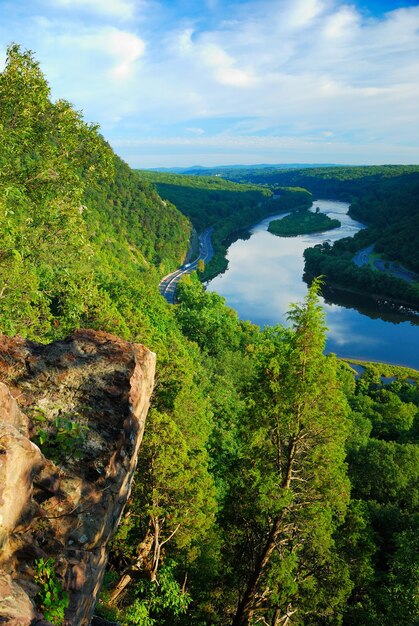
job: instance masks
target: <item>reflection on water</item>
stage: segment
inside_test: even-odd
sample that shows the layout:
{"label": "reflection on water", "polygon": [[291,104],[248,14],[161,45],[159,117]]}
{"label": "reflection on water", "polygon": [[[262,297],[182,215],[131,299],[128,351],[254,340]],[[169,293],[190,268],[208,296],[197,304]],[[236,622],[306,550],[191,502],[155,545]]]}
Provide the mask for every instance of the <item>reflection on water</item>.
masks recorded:
{"label": "reflection on water", "polygon": [[[324,303],[331,305],[335,304],[345,308],[354,309],[363,314],[373,319],[380,319],[397,324],[408,321],[415,325],[419,325],[419,314],[411,310],[407,307],[400,307],[400,305],[394,304],[384,299],[377,302],[373,297],[366,294],[360,294],[325,285],[322,288]],[[309,282],[305,275],[304,275],[304,281]]]}
{"label": "reflection on water", "polygon": [[[226,272],[209,282],[208,289],[225,297],[228,305],[237,310],[241,319],[248,319],[261,326],[287,323],[287,312],[291,303],[301,301],[307,293],[307,287],[303,280],[303,249],[328,240],[332,242],[343,237],[352,236],[364,226],[346,215],[349,204],[335,201],[317,200],[312,208],[319,206],[322,213],[338,218],[342,224],[340,228],[322,233],[292,237],[279,237],[268,233],[267,228],[273,217],[264,220],[251,229],[251,239],[237,241],[228,250],[229,267]],[[365,300],[361,302],[355,297],[339,295],[339,304],[331,303],[330,296],[323,302],[327,317],[328,333],[327,350],[342,356],[364,359],[387,361],[419,368],[419,328],[410,320],[379,309]]]}

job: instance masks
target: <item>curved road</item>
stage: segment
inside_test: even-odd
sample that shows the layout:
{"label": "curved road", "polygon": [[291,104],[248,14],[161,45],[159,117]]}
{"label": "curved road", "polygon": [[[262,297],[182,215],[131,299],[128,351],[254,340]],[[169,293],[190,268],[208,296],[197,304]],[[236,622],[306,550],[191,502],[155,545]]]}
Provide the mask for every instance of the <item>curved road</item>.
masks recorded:
{"label": "curved road", "polygon": [[198,262],[202,259],[206,264],[212,257],[214,255],[211,240],[212,228],[208,228],[199,235],[199,245],[200,249],[199,256],[193,261],[184,265],[180,268],[164,277],[159,284],[159,288],[160,292],[170,304],[174,304],[175,300],[175,293],[177,284],[183,275],[190,273],[197,268]]}
{"label": "curved road", "polygon": [[[411,283],[418,280],[418,277],[415,273],[392,261],[388,261],[386,262],[381,259],[375,259],[373,265],[375,269],[379,270]],[[358,251],[352,259],[355,264],[360,267],[370,264],[370,255],[374,250],[374,244],[369,246]]]}

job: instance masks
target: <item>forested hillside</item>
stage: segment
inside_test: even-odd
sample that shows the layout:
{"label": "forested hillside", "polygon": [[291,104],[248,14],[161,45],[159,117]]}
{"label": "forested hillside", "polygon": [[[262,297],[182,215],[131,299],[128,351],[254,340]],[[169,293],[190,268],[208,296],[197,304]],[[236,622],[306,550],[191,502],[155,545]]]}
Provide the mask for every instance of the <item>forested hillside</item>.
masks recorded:
{"label": "forested hillside", "polygon": [[139,172],[140,176],[154,183],[160,195],[174,204],[182,213],[190,218],[198,233],[208,227],[212,228],[212,240],[215,254],[203,276],[205,280],[223,271],[227,268],[226,254],[228,246],[240,235],[246,237],[248,228],[264,217],[271,214],[307,208],[311,205],[312,197],[308,191],[299,187],[283,187],[274,195],[270,189],[255,185],[233,183],[218,176],[188,176],[177,174],[144,170]]}
{"label": "forested hillside", "polygon": [[307,188],[316,196],[350,199],[351,195],[357,196],[361,190],[370,188],[382,180],[402,177],[408,174],[419,174],[419,165],[383,165],[381,166],[331,166],[295,168],[289,169],[271,166],[257,168],[247,167],[229,169],[225,167],[220,170],[216,168],[200,170],[200,175],[207,176],[221,172],[217,174],[228,180],[248,184],[264,185],[271,187],[276,185],[283,186],[301,186]]}
{"label": "forested hillside", "polygon": [[272,192],[268,189],[264,189],[255,185],[234,183],[219,177],[198,177],[164,173],[144,170],[139,170],[140,177],[154,183],[160,195],[174,203],[177,207],[182,207],[182,212],[190,218],[196,228],[200,231],[222,220],[230,219],[233,223],[237,223],[239,227],[245,225],[245,219],[249,220],[250,213],[258,209],[258,205],[272,196]]}
{"label": "forested hillside", "polygon": [[[207,293],[196,276],[186,277],[179,288],[179,304],[170,307],[158,293],[159,278],[185,258],[191,227],[189,220],[114,155],[95,127],[85,123],[67,102],[51,102],[47,83],[32,55],[11,47],[0,81],[0,332],[11,335],[17,333],[42,342],[63,337],[79,326],[105,330],[144,344],[157,353],[156,384],[130,501],[113,542],[101,601],[97,612],[125,626],[248,626],[256,624],[307,626],[331,625],[413,626],[412,618],[417,612],[415,561],[417,534],[418,407],[417,372],[367,365],[358,380],[350,366],[324,354],[325,332],[323,313],[317,301],[318,281],[314,282],[304,302],[294,305],[289,314],[293,328],[261,328],[240,320],[216,293]],[[29,572],[35,557],[28,552]],[[390,384],[381,377],[395,375]],[[34,424],[34,438],[41,440]]]}

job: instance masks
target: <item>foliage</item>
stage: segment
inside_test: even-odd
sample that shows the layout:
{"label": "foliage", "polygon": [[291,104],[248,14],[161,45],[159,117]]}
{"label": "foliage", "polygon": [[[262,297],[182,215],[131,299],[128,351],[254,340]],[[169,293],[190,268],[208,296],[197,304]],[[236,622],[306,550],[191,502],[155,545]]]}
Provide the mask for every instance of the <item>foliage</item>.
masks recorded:
{"label": "foliage", "polygon": [[[407,176],[417,177],[419,170],[419,165],[381,165],[379,166],[348,166],[296,167],[272,166],[256,168],[252,167],[231,169],[225,168],[220,173],[223,178],[237,182],[267,186],[273,188],[280,186],[302,187],[308,189],[317,197],[339,198],[343,200],[347,200],[358,196],[360,191],[377,187],[377,183],[387,179],[390,184],[397,183],[398,179]],[[201,174],[209,176],[213,170],[203,170]]]}
{"label": "foliage", "polygon": [[259,186],[233,183],[216,176],[206,177],[189,176],[151,171],[139,171],[140,176],[155,183],[158,191],[164,198],[175,204],[181,212],[189,217],[197,230],[201,231],[208,227],[213,227],[212,238],[214,257],[208,264],[202,278],[205,280],[225,270],[227,266],[226,255],[227,246],[243,231],[267,215],[308,207],[311,203],[311,195],[307,190],[299,188],[283,188],[274,197],[270,190]]}
{"label": "foliage", "polygon": [[81,211],[84,188],[111,174],[112,160],[110,149],[105,145],[95,126],[85,124],[78,113],[65,101],[50,102],[48,86],[30,52],[21,53],[17,45],[8,49],[6,68],[0,76],[0,249],[0,290],[1,300],[0,329],[9,333],[23,332],[33,338],[47,335],[55,336],[58,324],[64,333],[82,321],[95,291],[90,265],[90,253]]}
{"label": "foliage", "polygon": [[321,232],[340,227],[341,223],[336,219],[332,219],[324,214],[314,213],[308,212],[299,212],[286,216],[279,220],[274,220],[269,223],[268,231],[275,235],[284,236],[293,236],[303,234]]}
{"label": "foliage", "polygon": [[144,176],[139,177],[120,159],[114,154],[115,177],[109,181],[102,180],[100,187],[86,189],[85,201],[88,206],[85,217],[89,230],[96,244],[112,255],[118,256],[120,262],[136,264],[140,271],[150,264],[160,268],[162,273],[167,273],[183,260],[191,232],[190,223],[174,206],[161,199]]}
{"label": "foliage", "polygon": [[369,296],[387,298],[406,305],[412,305],[416,307],[419,305],[419,283],[410,283],[383,272],[369,268],[368,266],[358,267],[354,264],[353,259],[356,249],[357,242],[362,241],[361,248],[365,242],[365,234],[362,238],[356,236],[350,241],[343,239],[338,241],[332,246],[327,242],[304,250],[305,270],[309,277],[323,275],[327,282],[338,285],[346,289],[367,293]]}
{"label": "foliage", "polygon": [[139,173],[141,177],[155,184],[160,195],[174,204],[186,215],[190,218],[197,230],[201,231],[221,220],[228,218],[233,214],[237,217],[248,208],[257,208],[258,203],[268,199],[273,194],[268,190],[255,185],[245,185],[230,182],[218,177],[199,177],[140,170]]}
{"label": "foliage", "polygon": [[52,558],[45,559],[41,558],[35,561],[35,573],[34,580],[39,585],[40,589],[36,597],[36,601],[39,608],[43,613],[45,618],[53,624],[60,625],[63,623],[65,610],[68,606],[68,594],[63,589],[62,584],[57,576],[54,561]]}
{"label": "foliage", "polygon": [[236,549],[247,557],[241,561],[245,567],[247,584],[241,595],[234,623],[238,626],[248,626],[257,615],[269,623],[292,614],[296,624],[307,624],[308,616],[337,615],[350,589],[346,570],[336,554],[333,535],[343,518],[349,497],[348,481],[345,475],[344,448],[347,406],[336,375],[336,361],[323,355],[325,338],[323,314],[317,300],[318,285],[314,284],[302,305],[295,305],[289,314],[295,328],[290,336],[278,336],[279,341],[264,344],[260,351],[260,378],[253,394],[253,408],[250,419],[246,424],[246,463],[248,467],[244,480],[241,495],[235,506],[238,516],[246,519],[248,526],[246,544],[239,542]]}
{"label": "foliage", "polygon": [[174,578],[173,565],[169,563],[161,568],[158,585],[142,579],[137,585],[135,591],[137,598],[123,613],[123,618],[126,623],[142,626],[153,626],[153,624],[161,624],[163,620],[168,618],[172,619],[185,614],[190,603],[191,599],[189,594],[184,592]]}
{"label": "foliage", "polygon": [[417,386],[410,378],[418,373],[407,369],[381,364],[363,363],[363,370],[356,382],[355,388],[348,396],[351,407],[351,434],[347,444],[350,481],[352,485],[352,498],[351,507],[338,541],[349,567],[354,585],[344,616],[344,624],[359,626],[369,622],[375,626],[398,623],[407,625],[418,611],[417,600],[418,575],[417,562],[413,556],[418,532],[417,508],[418,504],[417,475],[418,468],[417,427],[419,412],[419,398]]}
{"label": "foliage", "polygon": [[48,457],[58,462],[71,459],[81,459],[83,455],[83,447],[86,442],[88,434],[88,427],[76,421],[77,415],[57,415],[50,425],[46,417],[42,411],[38,410],[32,416],[37,425],[35,441],[41,448],[44,454]]}

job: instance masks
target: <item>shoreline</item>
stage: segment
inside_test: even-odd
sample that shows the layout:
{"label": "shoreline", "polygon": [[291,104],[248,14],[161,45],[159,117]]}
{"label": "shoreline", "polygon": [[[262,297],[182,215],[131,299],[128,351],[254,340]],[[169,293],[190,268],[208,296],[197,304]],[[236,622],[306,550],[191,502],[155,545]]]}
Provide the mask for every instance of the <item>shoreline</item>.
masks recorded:
{"label": "shoreline", "polygon": [[[345,286],[343,286],[335,282],[326,282],[322,288],[322,295],[327,298],[327,290],[351,294],[359,296],[372,303],[382,312],[386,307],[388,311],[401,316],[408,317],[419,320],[419,308],[407,301],[401,299],[397,299],[387,295],[370,293]],[[315,277],[311,275],[306,274],[308,280],[312,281]]]}

